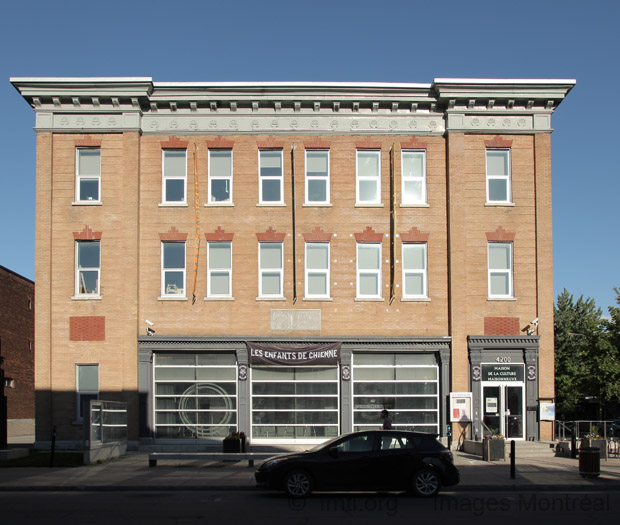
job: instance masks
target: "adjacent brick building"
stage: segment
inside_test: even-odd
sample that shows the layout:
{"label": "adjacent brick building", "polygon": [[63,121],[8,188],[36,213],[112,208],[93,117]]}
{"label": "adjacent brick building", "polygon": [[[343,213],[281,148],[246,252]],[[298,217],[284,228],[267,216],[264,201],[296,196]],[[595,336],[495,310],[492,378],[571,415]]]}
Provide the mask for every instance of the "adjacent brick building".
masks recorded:
{"label": "adjacent brick building", "polygon": [[571,80],[483,80],[437,79],[431,84],[317,83],[165,83],[146,78],[18,78],[11,81],[35,111],[37,140],[37,358],[36,371],[38,442],[47,442],[50,425],[58,425],[58,441],[77,445],[81,436],[81,401],[94,397],[128,402],[131,440],[138,445],[215,443],[234,428],[246,432],[254,443],[301,444],[380,424],[380,409],[389,408],[395,427],[447,434],[451,421],[450,392],[472,393],[471,423],[452,421],[456,439],[467,432],[478,438],[490,428],[516,439],[551,438],[551,425],[538,420],[538,402],[554,398],[550,116],[575,83]]}
{"label": "adjacent brick building", "polygon": [[34,380],[34,344],[35,320],[34,311],[35,289],[34,282],[0,265],[0,355],[3,359],[1,366],[4,371],[5,383],[4,393],[7,401],[7,433],[9,442],[21,442],[33,439],[34,433],[35,401]]}

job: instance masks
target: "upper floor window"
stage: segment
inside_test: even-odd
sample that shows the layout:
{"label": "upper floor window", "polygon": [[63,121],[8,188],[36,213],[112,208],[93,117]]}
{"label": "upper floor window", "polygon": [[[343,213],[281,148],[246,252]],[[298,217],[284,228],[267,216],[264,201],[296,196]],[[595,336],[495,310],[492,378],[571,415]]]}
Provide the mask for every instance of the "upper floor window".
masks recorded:
{"label": "upper floor window", "polygon": [[283,197],[283,154],[282,150],[259,150],[259,202],[262,204],[281,204],[284,202]]}
{"label": "upper floor window", "polygon": [[326,298],[330,297],[330,244],[327,242],[320,243],[316,242],[307,242],[306,247],[305,274],[305,296],[308,298]]}
{"label": "upper floor window", "polygon": [[185,297],[186,268],[186,246],[185,242],[162,242],[161,263],[161,296],[168,296]]}
{"label": "upper floor window", "polygon": [[357,182],[356,187],[356,200],[357,204],[381,204],[381,151],[357,150],[356,161],[357,166],[356,173]]}
{"label": "upper floor window", "polygon": [[209,192],[208,201],[210,204],[223,203],[232,203],[233,195],[233,163],[232,150],[227,150],[209,149],[209,164],[208,168],[209,178]]}
{"label": "upper floor window", "polygon": [[163,150],[163,157],[162,198],[163,204],[186,204],[187,168],[187,159],[186,150],[174,149]]}
{"label": "upper floor window", "polygon": [[425,204],[427,201],[426,188],[426,151],[402,151],[402,204]]}
{"label": "upper floor window", "polygon": [[76,241],[76,266],[75,285],[76,295],[100,295],[100,241],[96,240],[90,240],[86,241]]}
{"label": "upper floor window", "polygon": [[283,243],[279,242],[259,242],[259,297],[283,297]]}
{"label": "upper floor window", "polygon": [[330,155],[328,150],[306,150],[306,169],[305,192],[305,199],[307,204],[328,204],[330,200]]}
{"label": "upper floor window", "polygon": [[377,243],[357,243],[357,298],[381,298],[381,244]]}
{"label": "upper floor window", "polygon": [[402,253],[403,281],[403,298],[425,298],[428,296],[427,287],[427,243],[408,243],[402,245],[403,255]]}
{"label": "upper floor window", "polygon": [[511,193],[511,173],[510,150],[506,149],[486,149],[486,168],[487,190],[487,203],[510,203],[512,198]]}
{"label": "upper floor window", "polygon": [[218,242],[208,242],[208,255],[207,253],[208,265],[207,297],[230,297],[232,293],[231,290],[232,264],[232,242]]}
{"label": "upper floor window", "polygon": [[513,281],[512,258],[512,243],[488,242],[488,293],[490,298],[508,298],[513,297]]}
{"label": "upper floor window", "polygon": [[101,199],[101,154],[99,148],[77,148],[76,171],[76,202],[98,203]]}

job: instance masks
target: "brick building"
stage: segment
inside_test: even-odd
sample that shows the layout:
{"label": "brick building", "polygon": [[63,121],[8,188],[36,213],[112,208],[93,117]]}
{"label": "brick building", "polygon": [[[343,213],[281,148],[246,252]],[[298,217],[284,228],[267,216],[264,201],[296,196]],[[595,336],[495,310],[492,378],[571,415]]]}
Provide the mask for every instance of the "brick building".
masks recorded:
{"label": "brick building", "polygon": [[59,441],[69,445],[82,437],[80,401],[94,397],[128,402],[131,440],[140,445],[213,443],[235,428],[245,432],[254,443],[307,444],[341,433],[380,425],[380,409],[389,408],[395,427],[447,434],[451,421],[450,392],[471,394],[471,423],[453,421],[455,439],[465,431],[479,438],[488,428],[518,439],[551,438],[551,425],[538,419],[539,402],[554,397],[553,307],[550,138],[552,113],[574,85],[573,80],[483,80],[437,79],[431,84],[337,83],[154,83],[151,78],[14,78],[12,83],[35,110],[37,141],[36,277],[37,281],[37,441],[49,441],[46,429],[57,424]]}
{"label": "brick building", "polygon": [[3,359],[0,366],[4,372],[4,393],[7,403],[7,432],[9,443],[31,441],[34,434],[35,402],[34,371],[34,341],[35,325],[34,312],[35,290],[34,282],[0,265],[0,355]]}

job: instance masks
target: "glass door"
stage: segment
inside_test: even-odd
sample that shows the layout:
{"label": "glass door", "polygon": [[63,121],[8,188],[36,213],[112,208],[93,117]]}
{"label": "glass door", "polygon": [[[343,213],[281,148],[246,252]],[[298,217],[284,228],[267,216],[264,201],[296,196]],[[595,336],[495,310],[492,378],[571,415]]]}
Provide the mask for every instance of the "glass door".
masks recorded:
{"label": "glass door", "polygon": [[505,430],[504,434],[507,439],[523,439],[523,385],[514,386],[504,385],[505,412],[504,421]]}
{"label": "glass door", "polygon": [[521,384],[493,384],[491,385],[483,385],[483,418],[484,426],[482,430],[484,435],[490,434],[500,434],[504,436],[508,439],[524,439],[524,427],[523,400],[524,386]]}
{"label": "glass door", "polygon": [[485,436],[490,433],[494,435],[497,434],[503,434],[502,423],[503,423],[501,415],[502,411],[502,399],[499,385],[492,386],[483,386],[483,420],[484,426],[482,431]]}

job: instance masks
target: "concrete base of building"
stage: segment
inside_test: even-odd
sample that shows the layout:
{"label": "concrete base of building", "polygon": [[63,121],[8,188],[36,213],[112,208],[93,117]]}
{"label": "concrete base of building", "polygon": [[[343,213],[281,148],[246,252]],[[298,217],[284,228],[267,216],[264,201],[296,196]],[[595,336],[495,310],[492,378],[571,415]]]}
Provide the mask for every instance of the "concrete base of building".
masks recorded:
{"label": "concrete base of building", "polygon": [[0,461],[5,461],[19,458],[23,457],[28,456],[29,452],[29,448],[14,448],[10,449],[0,450]]}

